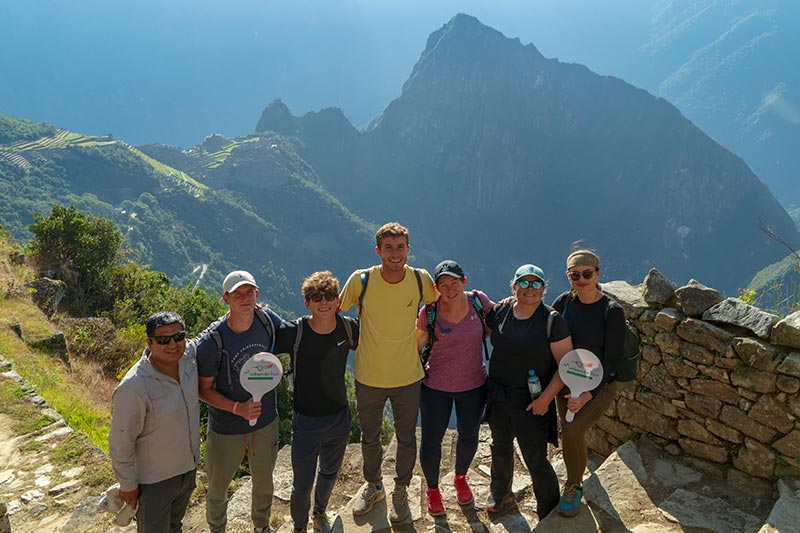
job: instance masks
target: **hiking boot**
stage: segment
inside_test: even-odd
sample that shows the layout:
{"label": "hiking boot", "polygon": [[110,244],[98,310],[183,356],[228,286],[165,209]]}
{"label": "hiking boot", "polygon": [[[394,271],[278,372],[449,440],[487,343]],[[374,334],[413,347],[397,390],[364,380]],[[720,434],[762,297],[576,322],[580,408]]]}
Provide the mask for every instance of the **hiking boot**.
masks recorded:
{"label": "hiking boot", "polygon": [[559,504],[558,509],[559,514],[565,517],[573,517],[578,514],[580,507],[582,495],[582,485],[573,484],[565,487],[564,491]]}
{"label": "hiking boot", "polygon": [[514,496],[511,494],[506,494],[504,497],[498,498],[490,494],[487,501],[487,513],[494,514],[501,513],[506,504]]}
{"label": "hiking boot", "polygon": [[442,497],[438,488],[428,488],[426,491],[426,496],[428,513],[432,516],[440,516],[445,514],[445,510],[442,501]]}
{"label": "hiking boot", "polygon": [[377,502],[383,500],[385,497],[385,492],[382,485],[379,489],[371,482],[367,482],[365,486],[364,486],[354,504],[352,511],[354,515],[359,516],[366,514],[370,511]]}
{"label": "hiking boot", "polygon": [[391,522],[404,522],[410,515],[407,492],[407,486],[396,485],[392,493],[392,507],[389,518]]}
{"label": "hiking boot", "polygon": [[454,484],[456,490],[458,503],[463,506],[472,503],[474,499],[472,492],[467,482],[466,475],[455,475]]}
{"label": "hiking boot", "polygon": [[313,527],[314,531],[317,531],[323,533],[329,533],[332,531],[332,527],[330,523],[326,511],[314,511],[312,515]]}

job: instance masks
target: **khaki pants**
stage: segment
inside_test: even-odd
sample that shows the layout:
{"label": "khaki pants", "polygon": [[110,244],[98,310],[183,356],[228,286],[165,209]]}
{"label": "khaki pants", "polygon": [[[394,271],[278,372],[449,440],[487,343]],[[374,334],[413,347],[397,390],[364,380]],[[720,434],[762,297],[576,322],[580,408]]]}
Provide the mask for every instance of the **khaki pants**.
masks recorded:
{"label": "khaki pants", "polygon": [[246,451],[252,476],[252,498],[251,515],[254,527],[264,528],[269,524],[273,493],[273,474],[278,448],[278,417],[269,424],[249,434],[225,435],[217,433],[209,429],[207,438],[206,459],[206,467],[208,479],[206,518],[212,533],[221,533],[225,531],[227,520],[227,489],[241,463]]}
{"label": "khaki pants", "polygon": [[396,472],[395,484],[406,486],[410,484],[416,459],[416,423],[418,418],[420,395],[420,381],[406,386],[391,388],[378,388],[365,385],[356,381],[355,386],[357,405],[362,431],[363,472],[366,482],[381,483],[382,446],[380,438],[384,408],[387,399],[391,402],[394,419],[395,434],[397,441]]}

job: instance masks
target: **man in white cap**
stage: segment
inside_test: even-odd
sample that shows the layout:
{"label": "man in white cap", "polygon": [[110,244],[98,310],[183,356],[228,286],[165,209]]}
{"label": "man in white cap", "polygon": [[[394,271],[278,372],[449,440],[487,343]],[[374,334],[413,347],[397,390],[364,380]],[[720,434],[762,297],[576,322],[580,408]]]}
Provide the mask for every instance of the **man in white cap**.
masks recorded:
{"label": "man in white cap", "polygon": [[[260,402],[255,402],[239,381],[239,372],[245,362],[259,352],[272,352],[276,330],[283,320],[269,308],[257,309],[258,287],[250,272],[239,270],[228,274],[223,283],[222,299],[229,307],[229,313],[202,335],[197,346],[200,399],[209,405],[208,428],[206,446],[206,466],[208,481],[206,500],[206,516],[211,533],[225,532],[227,522],[227,489],[241,463],[246,450],[252,478],[252,497],[251,516],[256,533],[268,532],[273,492],[272,476],[278,449],[278,419],[274,389],[266,394]],[[253,427],[248,422],[253,419],[258,420]]]}

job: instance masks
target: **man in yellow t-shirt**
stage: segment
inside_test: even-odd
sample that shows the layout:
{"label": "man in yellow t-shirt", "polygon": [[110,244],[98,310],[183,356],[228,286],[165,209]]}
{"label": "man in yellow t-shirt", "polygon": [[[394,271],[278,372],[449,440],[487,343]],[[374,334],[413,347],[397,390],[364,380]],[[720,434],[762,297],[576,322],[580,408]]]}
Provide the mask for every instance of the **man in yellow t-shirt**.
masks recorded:
{"label": "man in yellow t-shirt", "polygon": [[349,277],[341,294],[341,309],[345,311],[357,303],[360,322],[360,338],[355,359],[356,399],[362,430],[363,471],[366,482],[353,508],[354,515],[363,515],[369,512],[376,503],[385,497],[381,475],[382,450],[380,435],[384,408],[387,399],[391,402],[397,443],[395,488],[393,492],[390,519],[394,522],[402,522],[410,516],[407,493],[416,459],[416,424],[419,406],[420,382],[424,376],[417,349],[415,326],[419,304],[435,302],[436,296],[433,280],[426,270],[410,268],[406,263],[410,248],[407,229],[394,221],[384,225],[376,233],[376,252],[382,263],[367,269],[368,283],[362,302],[358,306],[362,291],[362,274],[366,270],[357,270]]}

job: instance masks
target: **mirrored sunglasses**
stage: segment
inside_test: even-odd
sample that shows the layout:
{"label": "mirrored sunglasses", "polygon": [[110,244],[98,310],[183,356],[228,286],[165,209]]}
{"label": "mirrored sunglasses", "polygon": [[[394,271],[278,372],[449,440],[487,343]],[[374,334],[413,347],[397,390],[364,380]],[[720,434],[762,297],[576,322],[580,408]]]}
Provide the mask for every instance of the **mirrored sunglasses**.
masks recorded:
{"label": "mirrored sunglasses", "polygon": [[522,279],[517,282],[518,287],[522,289],[526,289],[530,287],[534,289],[539,289],[543,287],[544,283],[539,280],[530,280]]}
{"label": "mirrored sunglasses", "polygon": [[157,344],[162,345],[168,345],[171,340],[177,343],[183,341],[186,336],[186,332],[182,330],[172,335],[158,336],[147,337],[152,340]]}

